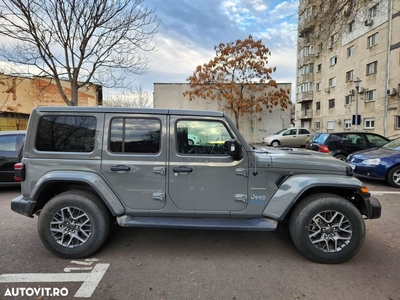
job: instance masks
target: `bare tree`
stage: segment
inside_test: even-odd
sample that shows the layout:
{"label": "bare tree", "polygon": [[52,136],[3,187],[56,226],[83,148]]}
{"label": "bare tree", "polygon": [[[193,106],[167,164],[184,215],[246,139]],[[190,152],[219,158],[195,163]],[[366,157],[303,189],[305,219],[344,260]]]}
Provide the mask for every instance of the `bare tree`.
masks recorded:
{"label": "bare tree", "polygon": [[[40,75],[54,78],[58,89],[67,105],[78,105],[78,89],[92,82],[99,83],[106,87],[124,87],[126,76],[134,74],[142,74],[147,70],[149,61],[142,53],[154,50],[152,39],[158,28],[159,22],[158,18],[154,15],[156,9],[149,9],[143,6],[143,0],[45,0],[0,0],[0,37],[9,39],[11,43],[3,44],[0,49],[0,58],[10,62],[30,66],[34,66],[40,70]],[[69,80],[71,87],[70,92],[66,92],[61,85],[60,79]]]}
{"label": "bare tree", "polygon": [[[368,22],[371,14],[378,14],[387,13],[387,8],[383,5],[378,5],[387,2],[386,0],[331,0],[300,0],[299,11],[299,37],[305,39],[310,43],[318,42],[320,47],[335,42],[342,33],[349,33],[354,29],[356,25],[362,22]],[[370,10],[376,5],[376,10]],[[369,26],[368,23],[365,23],[365,26]]]}
{"label": "bare tree", "polygon": [[149,108],[153,106],[153,96],[152,98],[153,92],[144,90],[140,84],[136,89],[132,91],[124,92],[123,94],[113,95],[104,98],[103,102],[103,106],[110,107],[128,107],[145,108]]}

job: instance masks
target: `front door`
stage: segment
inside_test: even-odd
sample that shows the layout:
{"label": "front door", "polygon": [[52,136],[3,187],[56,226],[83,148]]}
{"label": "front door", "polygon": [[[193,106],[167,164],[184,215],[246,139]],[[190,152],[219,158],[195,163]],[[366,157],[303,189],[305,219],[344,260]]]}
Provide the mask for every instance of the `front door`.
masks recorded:
{"label": "front door", "polygon": [[[238,211],[243,210],[247,207],[248,161],[246,152],[241,160],[237,161],[227,154],[224,142],[221,138],[228,139],[235,138],[223,119],[214,118],[200,120],[184,118],[177,116],[171,116],[170,125],[171,140],[170,145],[170,160],[168,170],[168,193],[171,200],[179,209],[195,212],[208,212],[228,216],[230,211]],[[192,135],[198,136],[199,140],[197,144],[188,143],[188,137]]]}

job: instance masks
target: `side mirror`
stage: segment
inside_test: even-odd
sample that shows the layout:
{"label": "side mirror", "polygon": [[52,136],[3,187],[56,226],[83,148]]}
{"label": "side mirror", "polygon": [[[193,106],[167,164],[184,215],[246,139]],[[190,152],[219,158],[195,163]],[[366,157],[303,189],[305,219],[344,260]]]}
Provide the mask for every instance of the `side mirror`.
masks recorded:
{"label": "side mirror", "polygon": [[231,139],[233,140],[226,141],[225,144],[226,149],[228,154],[233,157],[234,160],[240,160],[242,157],[242,146],[240,142],[236,139]]}

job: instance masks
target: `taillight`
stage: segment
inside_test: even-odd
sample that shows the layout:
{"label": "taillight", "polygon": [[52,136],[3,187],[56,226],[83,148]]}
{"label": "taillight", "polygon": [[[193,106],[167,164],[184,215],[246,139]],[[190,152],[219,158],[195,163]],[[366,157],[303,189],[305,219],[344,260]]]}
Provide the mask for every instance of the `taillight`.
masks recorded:
{"label": "taillight", "polygon": [[16,163],[14,166],[14,180],[18,182],[24,181],[25,179],[25,165],[22,163]]}
{"label": "taillight", "polygon": [[320,145],[318,151],[321,152],[325,153],[329,153],[330,151],[327,146],[323,145]]}

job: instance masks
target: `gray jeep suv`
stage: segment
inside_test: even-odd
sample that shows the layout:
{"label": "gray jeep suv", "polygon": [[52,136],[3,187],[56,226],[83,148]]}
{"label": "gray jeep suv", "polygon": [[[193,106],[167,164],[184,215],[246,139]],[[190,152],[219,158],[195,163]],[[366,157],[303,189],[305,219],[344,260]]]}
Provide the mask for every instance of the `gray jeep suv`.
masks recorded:
{"label": "gray jeep suv", "polygon": [[[364,241],[365,233],[364,218],[380,218],[381,205],[360,181],[352,176],[352,170],[348,164],[326,155],[299,149],[257,149],[247,143],[229,118],[223,112],[156,109],[88,108],[80,107],[42,107],[32,110],[21,163],[15,164],[15,176],[21,183],[22,195],[12,200],[11,210],[30,217],[37,215],[39,236],[49,251],[61,257],[70,258],[86,257],[97,251],[106,240],[112,220],[116,220],[121,227],[167,227],[242,230],[275,230],[279,222],[288,221],[292,240],[301,253],[311,260],[326,263],[339,263],[347,260],[357,253]],[[189,142],[188,135],[197,135],[200,140],[198,144]],[[225,141],[216,140],[215,136],[224,137]]]}

